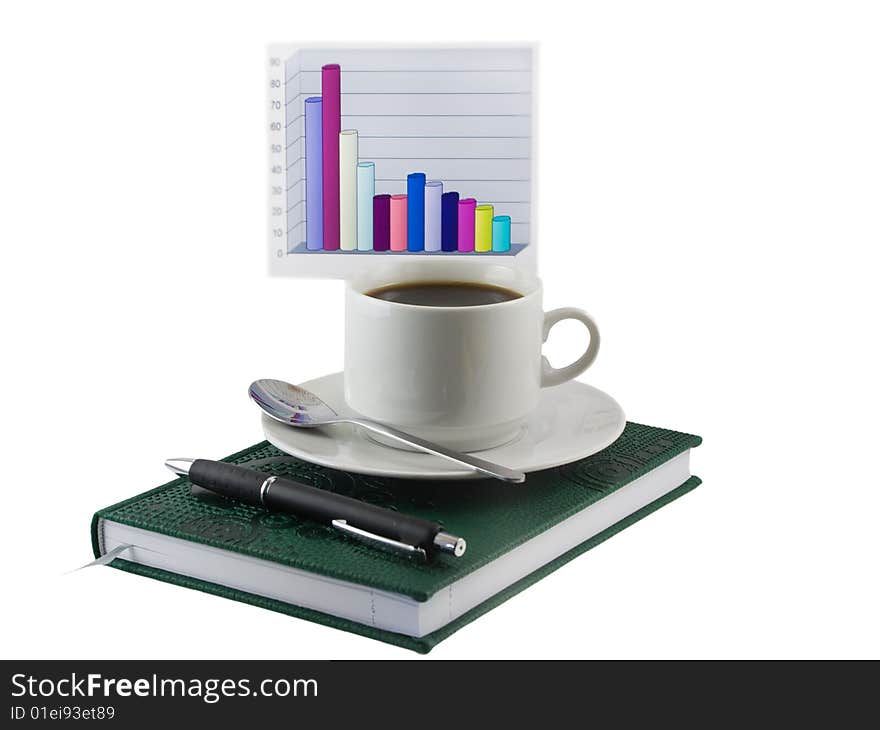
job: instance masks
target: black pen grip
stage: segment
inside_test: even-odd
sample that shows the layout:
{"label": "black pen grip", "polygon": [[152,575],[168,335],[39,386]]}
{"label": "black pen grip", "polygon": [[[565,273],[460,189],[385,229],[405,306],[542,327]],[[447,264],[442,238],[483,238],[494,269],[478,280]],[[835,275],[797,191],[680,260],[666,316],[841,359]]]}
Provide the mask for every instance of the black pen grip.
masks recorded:
{"label": "black pen grip", "polygon": [[196,459],[190,467],[188,477],[191,482],[218,494],[247,503],[260,505],[260,489],[265,480],[271,476],[252,469],[229,463],[202,459]]}
{"label": "black pen grip", "polygon": [[433,549],[433,538],[441,528],[439,524],[424,519],[402,514],[394,510],[380,507],[282,477],[277,479],[268,489],[265,495],[265,504],[269,509],[288,512],[328,524],[334,520],[345,520],[349,525],[411,545],[421,547],[429,551]]}
{"label": "black pen grip", "polygon": [[263,491],[262,486],[272,475],[230,463],[198,459],[191,464],[188,476],[191,482],[218,494],[250,504],[262,505],[271,510],[285,512],[326,524],[338,519],[346,521],[349,525],[411,545],[421,547],[430,552],[433,548],[433,538],[442,529],[439,524],[347,497],[285,477],[276,477]]}

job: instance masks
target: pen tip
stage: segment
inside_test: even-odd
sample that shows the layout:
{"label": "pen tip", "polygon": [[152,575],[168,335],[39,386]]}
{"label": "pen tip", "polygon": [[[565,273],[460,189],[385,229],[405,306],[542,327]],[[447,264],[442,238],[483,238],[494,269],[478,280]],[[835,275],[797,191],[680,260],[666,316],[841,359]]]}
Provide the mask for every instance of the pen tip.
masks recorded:
{"label": "pen tip", "polygon": [[182,476],[188,475],[191,465],[196,460],[189,458],[177,458],[173,459],[169,459],[165,461],[165,466],[177,475]]}
{"label": "pen tip", "polygon": [[434,537],[434,546],[440,551],[453,554],[456,557],[460,557],[465,553],[467,546],[466,541],[462,538],[450,534],[440,530]]}

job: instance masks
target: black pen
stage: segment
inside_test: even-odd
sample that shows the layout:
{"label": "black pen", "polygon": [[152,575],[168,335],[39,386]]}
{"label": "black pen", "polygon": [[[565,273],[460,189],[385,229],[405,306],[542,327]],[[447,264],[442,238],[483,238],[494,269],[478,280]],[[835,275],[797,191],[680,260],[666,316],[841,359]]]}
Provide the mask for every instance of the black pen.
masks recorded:
{"label": "black pen", "polygon": [[247,503],[264,507],[271,511],[286,512],[328,524],[348,534],[377,546],[426,557],[438,551],[460,557],[466,551],[466,541],[444,531],[440,524],[387,509],[311,486],[287,477],[277,477],[239,465],[209,460],[180,458],[166,460],[165,465],[176,474],[187,477],[192,483],[217,494]]}

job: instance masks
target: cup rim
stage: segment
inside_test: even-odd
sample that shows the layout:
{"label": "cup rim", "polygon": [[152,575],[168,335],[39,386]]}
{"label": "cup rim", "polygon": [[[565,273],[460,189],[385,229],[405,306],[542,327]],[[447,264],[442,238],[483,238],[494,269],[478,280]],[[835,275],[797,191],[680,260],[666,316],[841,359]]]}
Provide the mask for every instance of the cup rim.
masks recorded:
{"label": "cup rim", "polygon": [[[515,280],[509,284],[482,281],[476,276],[472,279],[462,278],[460,283],[486,283],[513,290],[520,294],[518,298],[505,301],[465,306],[446,306],[442,305],[426,307],[422,305],[412,304],[379,299],[368,295],[368,291],[404,283],[408,281],[418,281],[417,277],[404,278],[400,277],[396,278],[391,275],[380,278],[385,279],[385,283],[379,283],[375,280],[369,280],[365,277],[346,280],[346,291],[367,300],[374,301],[380,305],[420,311],[454,312],[464,312],[484,309],[494,307],[511,306],[527,302],[540,295],[543,287],[542,281],[538,276],[520,271],[515,271]],[[530,291],[523,291],[516,285],[521,282]]]}

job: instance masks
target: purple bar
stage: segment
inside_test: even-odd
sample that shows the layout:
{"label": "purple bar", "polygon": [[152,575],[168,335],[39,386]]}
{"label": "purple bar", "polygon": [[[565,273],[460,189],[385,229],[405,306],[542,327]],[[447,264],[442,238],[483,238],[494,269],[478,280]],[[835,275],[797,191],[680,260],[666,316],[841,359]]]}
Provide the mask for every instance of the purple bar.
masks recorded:
{"label": "purple bar", "polygon": [[382,194],[373,196],[373,250],[378,251],[388,251],[390,248],[390,214],[391,196],[387,194]]}
{"label": "purple bar", "polygon": [[469,252],[474,251],[475,237],[475,218],[476,200],[473,198],[464,198],[459,201],[458,208],[458,251]]}
{"label": "purple bar", "polygon": [[308,250],[319,250],[323,248],[323,193],[322,176],[323,162],[322,133],[322,97],[308,97],[305,101],[305,149],[306,177],[305,185],[306,213],[306,241]]}
{"label": "purple bar", "polygon": [[341,91],[340,68],[339,64],[329,64],[322,67],[321,83],[322,87],[322,153],[323,213],[323,249],[328,250],[337,250],[340,246],[339,190],[339,134],[341,130]]}

